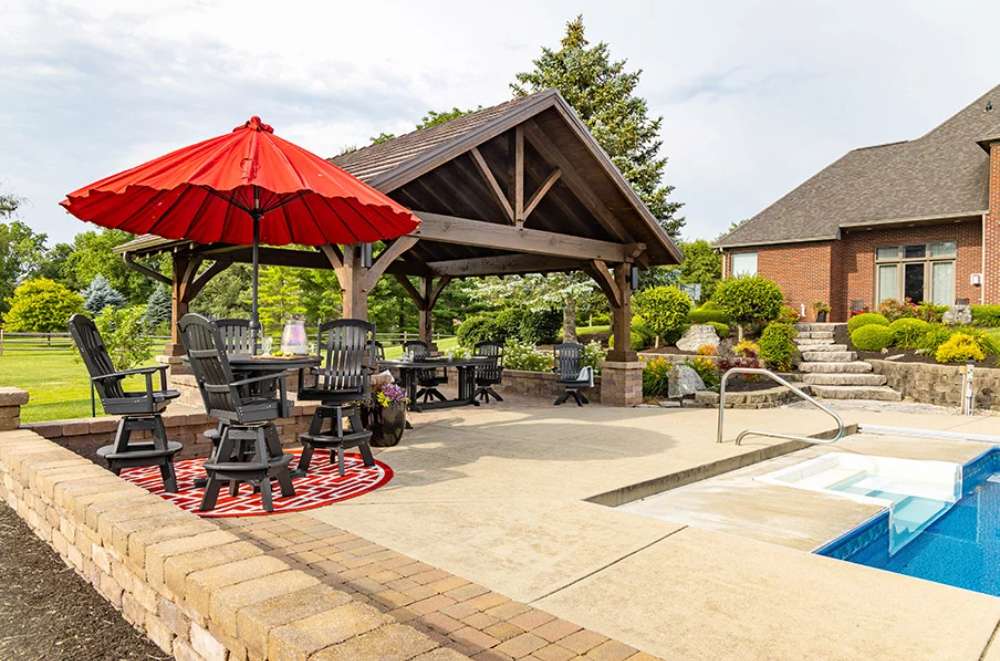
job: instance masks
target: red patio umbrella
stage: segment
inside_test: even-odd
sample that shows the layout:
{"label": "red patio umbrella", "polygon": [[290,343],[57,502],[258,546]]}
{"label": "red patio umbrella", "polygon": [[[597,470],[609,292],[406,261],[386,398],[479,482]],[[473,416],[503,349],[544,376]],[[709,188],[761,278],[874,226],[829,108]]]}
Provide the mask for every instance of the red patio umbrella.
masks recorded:
{"label": "red patio umbrella", "polygon": [[256,335],[257,323],[258,244],[281,245],[292,243],[310,245],[367,243],[406,235],[418,227],[421,221],[405,207],[316,155],[275,135],[271,127],[255,116],[232,132],[188,146],[88,185],[67,195],[60,205],[84,221],[137,234],[152,234],[171,239],[253,246],[252,332]]}

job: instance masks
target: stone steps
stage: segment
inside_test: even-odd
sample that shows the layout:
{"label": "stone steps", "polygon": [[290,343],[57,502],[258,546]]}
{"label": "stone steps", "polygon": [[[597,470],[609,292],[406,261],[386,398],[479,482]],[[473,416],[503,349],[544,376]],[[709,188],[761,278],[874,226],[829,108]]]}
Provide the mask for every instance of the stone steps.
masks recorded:
{"label": "stone steps", "polygon": [[871,373],[853,373],[849,372],[839,373],[827,373],[816,372],[801,375],[803,383],[810,385],[816,385],[837,386],[841,385],[850,386],[881,386],[885,385],[887,380],[884,375]]}
{"label": "stone steps", "polygon": [[902,397],[900,393],[886,386],[819,385],[811,385],[810,390],[818,397],[827,399],[854,400],[901,401]]}
{"label": "stone steps", "polygon": [[811,331],[800,331],[796,339],[803,340],[827,340],[832,341],[834,338],[834,332],[818,331],[813,332]]}
{"label": "stone steps", "polygon": [[844,362],[844,363],[857,361],[857,353],[853,351],[814,351],[810,350],[802,352],[802,360],[806,362]]}
{"label": "stone steps", "polygon": [[849,351],[847,345],[843,344],[823,343],[823,344],[809,342],[811,343],[798,343],[799,349],[803,353],[807,352],[812,353],[820,352],[825,353],[831,352],[844,353]]}
{"label": "stone steps", "polygon": [[831,323],[814,323],[805,322],[794,325],[799,332],[828,332],[832,333],[837,331],[838,329],[846,327],[846,323],[839,322]]}
{"label": "stone steps", "polygon": [[815,361],[800,363],[798,367],[799,371],[806,373],[840,374],[849,373],[871,373],[873,369],[871,364],[863,361],[843,362],[828,362]]}

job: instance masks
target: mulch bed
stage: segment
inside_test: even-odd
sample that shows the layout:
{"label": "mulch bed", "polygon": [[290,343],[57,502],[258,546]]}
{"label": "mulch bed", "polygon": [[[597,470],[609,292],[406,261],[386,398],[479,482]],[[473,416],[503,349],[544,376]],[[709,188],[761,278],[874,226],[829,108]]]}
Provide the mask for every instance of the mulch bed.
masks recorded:
{"label": "mulch bed", "polygon": [[[906,350],[890,349],[887,353],[867,351],[858,351],[859,360],[890,360],[890,362],[909,363],[939,364],[932,355],[919,353],[912,350]],[[1000,360],[995,356],[988,356],[986,360],[975,364],[978,367],[984,367],[993,368],[1000,367]]]}
{"label": "mulch bed", "polygon": [[109,659],[171,659],[162,651],[125,621],[118,612],[83,579],[63,563],[52,549],[37,537],[23,521],[6,504],[0,504],[0,541],[4,549],[0,559],[0,659]]}

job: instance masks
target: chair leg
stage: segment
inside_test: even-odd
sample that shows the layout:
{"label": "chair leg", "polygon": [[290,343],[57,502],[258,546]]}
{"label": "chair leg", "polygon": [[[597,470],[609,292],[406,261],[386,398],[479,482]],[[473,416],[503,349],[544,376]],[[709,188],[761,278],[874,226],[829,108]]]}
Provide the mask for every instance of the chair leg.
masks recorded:
{"label": "chair leg", "polygon": [[213,475],[209,476],[200,507],[200,511],[208,511],[214,509],[216,505],[219,491],[222,485],[220,480]]}
{"label": "chair leg", "polygon": [[562,404],[567,401],[567,399],[572,395],[571,391],[567,390],[555,400],[554,405],[558,406]]}
{"label": "chair leg", "polygon": [[345,475],[345,463],[344,450],[343,445],[338,445],[336,449],[338,469],[339,475],[344,478]]}
{"label": "chair leg", "polygon": [[173,462],[167,459],[160,466],[161,477],[164,485],[164,491],[167,493],[178,493],[178,488],[176,478],[176,473],[174,467]]}
{"label": "chair leg", "polygon": [[295,495],[295,492],[289,470],[287,466],[277,471],[276,476],[275,476],[279,484],[281,495],[281,497],[291,497]]}
{"label": "chair leg", "polygon": [[270,478],[264,475],[260,482],[260,490],[262,506],[264,510],[269,512],[273,511],[273,505],[272,492]]}
{"label": "chair leg", "polygon": [[487,401],[490,395],[495,398],[498,402],[502,402],[503,398],[491,387],[486,388],[487,396]]}
{"label": "chair leg", "polygon": [[588,404],[591,402],[590,401],[583,392],[578,392],[579,396],[582,400],[584,404]]}
{"label": "chair leg", "polygon": [[579,408],[583,406],[583,402],[581,398],[581,394],[577,391],[576,392],[575,390],[571,393]]}
{"label": "chair leg", "polygon": [[304,474],[308,472],[314,450],[313,446],[308,443],[303,443],[303,450],[300,456],[296,469]]}
{"label": "chair leg", "polygon": [[373,467],[375,464],[374,458],[368,442],[363,442],[358,445],[358,448],[363,458],[364,464],[367,467]]}

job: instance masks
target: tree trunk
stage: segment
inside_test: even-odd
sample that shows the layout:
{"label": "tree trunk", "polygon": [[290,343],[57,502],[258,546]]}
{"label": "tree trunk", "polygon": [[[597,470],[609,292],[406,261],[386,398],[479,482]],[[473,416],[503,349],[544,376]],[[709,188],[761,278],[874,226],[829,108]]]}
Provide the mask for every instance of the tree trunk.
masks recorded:
{"label": "tree trunk", "polygon": [[563,342],[577,342],[576,325],[576,303],[575,299],[569,298],[564,301],[563,320]]}

